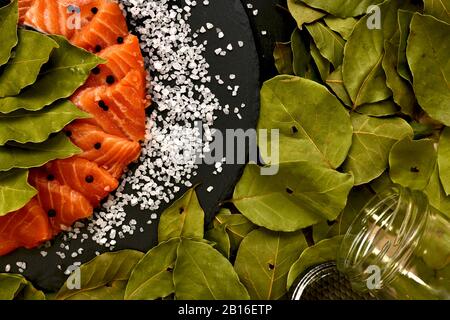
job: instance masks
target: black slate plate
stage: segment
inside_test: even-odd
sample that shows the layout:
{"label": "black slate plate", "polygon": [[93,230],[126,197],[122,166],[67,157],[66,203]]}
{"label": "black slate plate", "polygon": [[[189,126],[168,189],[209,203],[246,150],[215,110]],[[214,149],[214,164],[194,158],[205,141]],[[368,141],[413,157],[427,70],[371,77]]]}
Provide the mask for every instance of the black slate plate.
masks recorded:
{"label": "black slate plate", "polygon": [[[207,22],[211,22],[222,29],[226,36],[219,40],[215,32],[211,32],[201,35],[201,39],[208,39],[206,58],[211,67],[210,75],[220,74],[224,80],[232,73],[236,74],[235,84],[240,86],[238,97],[232,97],[226,87],[215,84],[210,86],[223,105],[238,106],[242,103],[247,104],[246,108],[241,110],[242,120],[238,120],[231,110],[228,116],[218,112],[219,117],[216,121],[214,127],[223,132],[227,129],[246,129],[255,127],[259,114],[259,68],[258,57],[250,24],[240,0],[213,0],[209,6],[204,6],[200,3],[192,11],[192,16],[190,22],[194,31]],[[108,250],[89,240],[82,243],[78,240],[74,240],[69,243],[71,250],[67,255],[78,248],[84,248],[83,254],[75,258],[67,257],[63,260],[56,255],[57,251],[66,251],[59,249],[62,242],[61,236],[54,240],[52,247],[45,250],[49,252],[45,258],[41,256],[40,249],[30,250],[21,249],[7,256],[0,258],[0,272],[4,271],[7,264],[11,265],[11,273],[18,273],[16,262],[25,262],[27,267],[23,274],[37,286],[50,291],[59,289],[67,277],[57,268],[57,264],[64,270],[76,261],[83,263],[88,261],[95,257],[95,251],[104,252]],[[223,166],[223,173],[219,175],[213,175],[214,167],[204,165],[200,167],[197,178],[191,182],[200,184],[197,190],[201,204],[206,214],[206,223],[210,222],[216,213],[221,202],[230,197],[231,193],[243,170],[243,165],[230,165]],[[144,214],[135,208],[127,208],[127,218],[137,220],[137,226],[145,228],[143,233],[137,232],[132,236],[128,236],[123,240],[118,240],[115,250],[126,249],[134,249],[142,251],[146,251],[155,245],[157,237],[157,223],[146,225],[151,213],[159,214],[166,208],[162,207],[156,212],[149,212]],[[217,57],[213,50],[219,47],[225,48],[228,43],[233,43],[235,48],[224,57]],[[244,41],[244,48],[237,48],[237,41]],[[209,186],[215,187],[211,193],[206,190]],[[181,190],[179,196],[186,190]]]}

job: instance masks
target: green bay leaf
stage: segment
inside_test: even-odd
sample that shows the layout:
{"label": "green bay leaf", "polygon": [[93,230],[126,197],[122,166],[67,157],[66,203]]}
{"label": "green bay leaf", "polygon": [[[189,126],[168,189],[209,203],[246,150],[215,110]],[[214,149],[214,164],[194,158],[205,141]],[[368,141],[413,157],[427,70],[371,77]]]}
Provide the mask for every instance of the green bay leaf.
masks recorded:
{"label": "green bay leaf", "polygon": [[18,39],[17,31],[18,17],[18,0],[13,0],[11,3],[1,8],[0,9],[0,48],[0,67],[7,63],[10,58],[12,49],[17,45]]}
{"label": "green bay leaf", "polygon": [[180,239],[173,239],[163,242],[153,248],[138,262],[132,272],[126,288],[125,299],[130,300],[149,300],[161,298],[165,298],[175,292],[173,281],[173,271],[177,257],[177,251],[180,244]]}
{"label": "green bay leaf", "polygon": [[173,238],[177,238],[182,237],[196,239],[202,239],[204,235],[204,213],[199,203],[195,188],[190,188],[181,198],[176,201],[161,215],[158,227],[158,241],[163,242]]}
{"label": "green bay leaf", "polygon": [[246,235],[258,227],[255,225],[242,214],[226,214],[221,211],[215,218],[214,223],[216,227],[223,226],[228,234],[230,240],[231,248],[233,251],[237,250],[241,242],[246,236]]}
{"label": "green bay leaf", "polygon": [[305,40],[300,31],[297,27],[293,32],[291,36],[291,47],[293,55],[293,71],[295,75],[304,77],[306,75],[311,58],[310,53],[308,52]]}
{"label": "green bay leaf", "polygon": [[401,77],[397,71],[398,59],[398,42],[399,37],[398,32],[391,41],[385,41],[385,52],[382,64],[386,77],[386,83],[393,93],[393,99],[401,108],[402,112],[411,116],[414,114],[415,108],[417,102],[412,87],[406,80]]}
{"label": "green bay leaf", "polygon": [[346,88],[353,103],[354,110],[361,105],[385,100],[393,94],[386,84],[386,77],[382,65],[384,53],[384,43],[386,39],[391,39],[397,28],[397,10],[400,5],[397,1],[387,1],[380,5],[381,19],[381,29],[372,29],[368,28],[368,21],[372,16],[367,15],[359,20],[354,29],[345,47],[343,66],[343,77]]}
{"label": "green bay leaf", "polygon": [[371,116],[376,117],[382,117],[394,115],[399,112],[397,105],[390,99],[388,100],[382,101],[374,103],[369,104],[365,104],[359,107],[357,112],[362,114]]}
{"label": "green bay leaf", "polygon": [[437,163],[436,165],[428,185],[424,190],[432,207],[433,207],[444,214],[450,218],[450,197],[445,192],[439,177],[439,169]]}
{"label": "green bay leaf", "polygon": [[81,278],[80,289],[69,289],[67,281],[56,295],[56,299],[61,300],[77,299],[79,297],[83,298],[89,295],[100,297],[100,295],[105,296],[105,292],[98,292],[101,291],[109,291],[111,290],[99,289],[110,286],[114,283],[115,287],[125,291],[125,287],[117,281],[126,281],[128,280],[133,269],[138,262],[144,255],[143,253],[133,250],[123,250],[112,253],[105,253],[98,256],[89,262],[81,266],[79,271]]}
{"label": "green bay leaf", "polygon": [[279,129],[281,135],[294,138],[303,142],[309,150],[309,153],[331,168],[338,168],[345,159],[352,142],[352,129],[348,113],[336,97],[329,92],[324,86],[313,81],[297,77],[279,76],[264,83],[261,93],[261,115],[257,129]]}
{"label": "green bay leaf", "polygon": [[0,172],[0,216],[4,216],[8,213],[18,210],[25,206],[37,193],[37,192],[33,187],[28,184],[28,171],[26,170],[16,169],[4,172]]}
{"label": "green bay leaf", "polygon": [[255,224],[274,231],[290,232],[299,230],[325,220],[335,220],[346,204],[348,194],[353,185],[353,179],[351,175],[343,174],[310,161],[293,161],[279,164],[279,172],[274,176],[261,175],[261,168],[253,164],[247,166],[241,179],[235,189],[232,201],[239,210],[251,221]]}
{"label": "green bay leaf", "polygon": [[342,239],[341,235],[333,238],[324,240],[311,247],[305,249],[302,253],[298,260],[293,264],[289,271],[287,282],[287,288],[289,289],[298,277],[306,271],[311,267],[327,262],[336,261]]}
{"label": "green bay leaf", "polygon": [[256,300],[277,300],[285,297],[287,292],[286,287],[287,276],[292,264],[297,260],[301,253],[307,246],[306,240],[301,232],[293,233],[287,233],[273,232],[263,229],[259,229],[252,232],[243,240],[238,252],[235,264],[235,269],[241,280],[247,288],[251,299]]}
{"label": "green bay leaf", "polygon": [[399,35],[398,59],[397,68],[398,73],[401,77],[406,80],[411,84],[413,83],[411,71],[409,67],[406,53],[408,38],[409,38],[411,21],[414,14],[414,12],[399,9],[398,13]]}
{"label": "green bay leaf", "polygon": [[450,196],[450,128],[446,127],[443,131],[440,137],[438,152],[439,176],[446,194]]}
{"label": "green bay leaf", "polygon": [[45,300],[45,296],[43,292],[34,288],[32,284],[28,281],[21,275],[0,273],[0,300]]}
{"label": "green bay leaf", "polygon": [[342,64],[344,51],[345,42],[343,38],[321,22],[316,22],[312,24],[306,25],[306,28],[313,39],[322,56],[332,63],[335,68]]}
{"label": "green bay leaf", "polygon": [[424,13],[427,14],[431,15],[447,23],[450,23],[450,1],[448,0],[424,0]]}
{"label": "green bay leaf", "polygon": [[34,85],[28,87],[17,96],[0,98],[0,113],[9,113],[21,109],[32,111],[38,111],[59,99],[71,96],[86,80],[93,68],[105,61],[95,55],[72,45],[65,39],[65,38],[58,36],[52,36],[52,39],[60,46],[53,51],[44,71],[43,69]]}
{"label": "green bay leaf", "polygon": [[279,74],[293,74],[293,56],[290,42],[286,43],[276,42],[274,52],[273,54],[275,62],[275,65],[277,69]]}
{"label": "green bay leaf", "polygon": [[329,13],[335,16],[343,18],[359,16],[365,14],[370,6],[380,4],[385,0],[343,0],[339,1],[333,0],[300,0],[303,2],[313,8],[319,9]]}
{"label": "green bay leaf", "polygon": [[343,167],[346,172],[351,172],[355,178],[355,185],[359,185],[367,183],[380,176],[388,166],[389,152],[394,143],[406,137],[412,137],[413,133],[412,129],[407,122],[399,118],[392,118],[382,119],[371,117],[365,115],[353,114],[352,120],[354,131],[353,143],[348,156]]}
{"label": "green bay leaf", "polygon": [[240,281],[230,262],[218,251],[213,248],[208,244],[187,239],[182,239],[177,251],[177,259],[173,273],[173,277],[175,288],[175,295],[177,300],[245,300],[249,299],[248,293],[244,286]]}
{"label": "green bay leaf", "polygon": [[407,51],[407,57],[413,76],[413,88],[420,106],[434,119],[440,121],[446,125],[450,125],[450,86],[448,80],[450,77],[450,59],[448,59],[448,53],[450,50],[450,25],[432,17],[416,13],[412,19],[411,24],[411,31],[408,42]]}
{"label": "green bay leaf", "polygon": [[292,16],[296,21],[299,29],[302,29],[304,24],[311,23],[316,21],[320,19],[326,15],[326,13],[312,8],[306,5],[298,0],[288,0],[287,2],[288,8]]}
{"label": "green bay leaf", "polygon": [[225,225],[220,225],[218,226],[213,228],[207,231],[205,237],[206,239],[215,243],[214,247],[220,252],[221,252],[224,257],[228,259],[230,259],[231,251],[231,243],[230,238],[227,232],[226,227]]}
{"label": "green bay leaf", "polygon": [[334,93],[340,100],[340,101],[348,107],[351,107],[353,104],[349,95],[344,85],[343,77],[342,72],[342,66],[337,67],[332,73],[330,73],[325,82],[331,89]]}
{"label": "green bay leaf", "polygon": [[310,42],[310,52],[315,64],[316,65],[320,75],[322,81],[326,81],[327,77],[329,76],[330,70],[330,62],[324,57],[322,55],[316,45],[312,42]]}
{"label": "green bay leaf", "polygon": [[49,138],[50,134],[61,131],[66,125],[76,119],[88,118],[91,116],[77,108],[74,104],[67,100],[62,100],[42,110],[33,112],[31,111],[20,110],[7,114],[0,114],[0,147],[10,141],[14,141],[22,144],[30,142],[35,143],[43,142]]}
{"label": "green bay leaf", "polygon": [[21,144],[10,142],[12,143],[0,147],[0,171],[7,171],[16,168],[26,169],[41,166],[52,160],[59,159],[66,159],[81,152],[81,150],[72,143],[68,137],[63,133],[60,133],[55,136],[50,138],[44,142],[35,144],[33,143]]}
{"label": "green bay leaf", "polygon": [[348,40],[350,36],[353,31],[353,29],[358,21],[357,19],[351,17],[347,18],[340,18],[332,16],[325,16],[324,21],[329,28],[334,31],[341,35],[341,36],[344,40]]}
{"label": "green bay leaf", "polygon": [[53,50],[58,47],[58,44],[48,36],[35,32],[22,29],[19,29],[19,42],[15,50],[14,56],[6,65],[3,71],[0,75],[0,97],[11,96],[15,96],[24,88],[34,83],[37,78],[42,66],[49,60],[50,55]]}
{"label": "green bay leaf", "polygon": [[428,184],[435,167],[437,156],[433,141],[428,139],[414,141],[409,137],[399,141],[393,145],[389,157],[389,173],[393,182],[412,189],[419,190],[423,190]]}

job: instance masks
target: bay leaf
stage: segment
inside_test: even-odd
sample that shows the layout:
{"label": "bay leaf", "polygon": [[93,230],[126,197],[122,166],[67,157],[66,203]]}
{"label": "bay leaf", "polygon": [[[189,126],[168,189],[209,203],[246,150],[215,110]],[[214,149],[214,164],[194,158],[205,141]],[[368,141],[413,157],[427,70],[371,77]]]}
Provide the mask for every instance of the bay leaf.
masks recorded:
{"label": "bay leaf", "polygon": [[342,72],[342,66],[337,67],[332,73],[330,73],[325,82],[331,89],[334,93],[340,100],[342,103],[349,107],[351,107],[353,104],[349,95],[344,85],[343,77]]}
{"label": "bay leaf", "polygon": [[344,40],[348,40],[358,20],[354,18],[351,17],[347,18],[342,18],[331,16],[325,16],[324,21],[329,28],[335,32],[337,32]]}
{"label": "bay leaf", "polygon": [[34,288],[32,284],[28,281],[21,275],[13,274],[0,273],[0,300],[19,300],[23,299],[30,300],[45,300],[45,296],[43,292],[38,290]]}
{"label": "bay leaf", "polygon": [[61,131],[64,127],[76,119],[89,118],[89,114],[85,113],[79,109],[72,103],[68,100],[63,100],[57,102],[50,106],[39,111],[32,112],[32,111],[19,110],[8,114],[0,114],[0,146],[5,145],[8,141],[14,141],[23,144],[28,142],[37,143],[43,142],[49,138],[50,134]]}
{"label": "bay leaf", "polygon": [[331,239],[327,239],[320,242],[315,245],[305,249],[302,253],[298,259],[291,267],[288,274],[287,281],[287,289],[289,289],[298,277],[310,268],[320,264],[332,261],[336,261],[339,250],[343,238],[342,236],[338,236]]}
{"label": "bay leaf", "polygon": [[432,207],[433,207],[445,215],[450,218],[450,196],[447,196],[445,192],[439,177],[439,169],[437,163],[436,165],[428,185],[424,190]]}
{"label": "bay leaf", "polygon": [[304,24],[311,23],[316,21],[320,19],[326,15],[326,13],[312,8],[306,5],[298,0],[288,0],[287,2],[288,8],[291,14],[296,21],[299,29],[302,29]]}
{"label": "bay leaf", "polygon": [[119,281],[113,281],[106,286],[94,289],[87,291],[83,291],[76,294],[66,299],[67,300],[91,300],[89,301],[98,300],[105,301],[120,300],[124,300],[124,296],[125,290],[127,283],[127,281],[121,280]]}
{"label": "bay leaf", "polygon": [[398,33],[389,41],[385,41],[385,52],[382,64],[386,77],[386,83],[393,94],[393,101],[401,107],[401,111],[406,114],[412,116],[415,111],[416,101],[413,89],[407,81],[401,77],[397,71],[398,59],[398,49],[399,35]]}
{"label": "bay leaf", "polygon": [[0,171],[7,171],[16,168],[26,169],[35,167],[39,167],[52,160],[69,158],[81,152],[81,150],[73,144],[67,136],[63,133],[60,133],[43,142],[34,144],[35,143],[20,144],[11,142],[10,144],[0,147]]}
{"label": "bay leaf", "polygon": [[315,244],[322,240],[332,238],[339,235],[344,235],[357,215],[374,195],[365,185],[360,187],[356,187],[350,192],[346,206],[336,221],[331,222],[329,221],[320,223],[314,226],[313,227],[313,239]]}
{"label": "bay leaf", "polygon": [[343,174],[329,168],[322,167],[311,161],[293,161],[280,164],[278,174],[274,176],[260,175],[260,167],[253,164],[247,165],[243,175],[235,189],[232,201],[239,210],[251,221],[255,224],[274,231],[290,232],[299,230],[325,220],[335,220],[346,204],[348,194],[353,185],[353,179],[351,175]]}
{"label": "bay leaf", "polygon": [[327,59],[322,56],[319,50],[316,45],[312,42],[310,42],[310,52],[312,57],[319,72],[320,76],[323,81],[327,81],[326,80],[330,72],[330,63]]}
{"label": "bay leaf", "polygon": [[204,213],[199,203],[196,192],[195,187],[188,190],[181,198],[176,201],[167,209],[161,215],[158,227],[158,241],[163,242],[175,238],[182,237],[196,239],[203,239],[204,233]]}
{"label": "bay leaf", "polygon": [[32,186],[28,184],[28,171],[26,170],[15,169],[8,171],[4,172],[0,172],[0,216],[3,216],[9,213],[20,209],[24,207],[37,193],[37,192]]}
{"label": "bay leaf", "polygon": [[423,190],[428,184],[435,167],[437,159],[437,154],[432,140],[426,139],[414,141],[409,136],[395,143],[392,148],[389,157],[389,173],[393,182],[412,189],[419,190]]}
{"label": "bay leaf", "polygon": [[9,113],[20,109],[24,109],[30,111],[38,111],[60,99],[69,97],[84,83],[90,74],[90,71],[99,64],[106,62],[94,54],[72,45],[64,38],[60,36],[52,36],[52,38],[60,46],[53,51],[47,64],[46,69],[41,72],[36,82],[32,85],[21,91],[18,96],[0,98],[0,113]]}
{"label": "bay leaf", "polygon": [[229,214],[219,213],[215,218],[215,222],[216,226],[223,226],[228,234],[230,241],[231,248],[233,251],[237,250],[242,240],[252,231],[258,227],[255,225],[242,214]]}
{"label": "bay leaf", "polygon": [[446,127],[443,131],[440,137],[438,150],[438,154],[439,174],[441,182],[445,191],[446,195],[450,195],[450,128]]}
{"label": "bay leaf", "polygon": [[58,44],[48,36],[32,31],[21,29],[19,29],[18,34],[19,41],[14,53],[14,57],[9,60],[0,76],[0,97],[11,96],[15,96],[24,88],[34,83],[36,80],[42,67],[49,59],[51,52],[58,47]]}
{"label": "bay leaf", "polygon": [[230,238],[227,232],[226,227],[225,225],[220,225],[218,226],[213,228],[207,231],[206,235],[206,239],[215,243],[215,249],[222,253],[223,256],[228,259],[230,258],[231,250],[231,245]]}
{"label": "bay leaf", "polygon": [[235,269],[241,280],[247,288],[252,300],[277,300],[283,298],[287,294],[286,284],[288,273],[291,266],[298,258],[303,249],[307,247],[306,240],[301,232],[293,233],[287,233],[273,232],[263,229],[259,229],[252,232],[243,240],[238,252],[235,264]]}
{"label": "bay leaf", "polygon": [[[143,253],[133,250],[124,250],[116,252],[102,254],[80,267],[81,283],[81,289],[69,289],[66,282],[57,294],[56,299],[61,300],[76,299],[78,295],[82,295],[84,297],[90,294],[94,295],[99,294],[99,289],[114,283],[116,288],[122,286],[116,281],[124,281],[128,280],[133,269],[138,262],[144,255]],[[101,290],[103,291],[112,291],[110,290]],[[100,293],[104,296],[104,292]]]}
{"label": "bay leaf", "polygon": [[335,68],[342,64],[344,51],[345,42],[343,38],[321,22],[316,22],[312,24],[306,25],[306,28],[313,39],[322,56],[332,63]]}
{"label": "bay leaf", "polygon": [[399,36],[400,37],[399,41],[397,70],[400,76],[411,84],[413,83],[412,75],[409,66],[406,53],[407,45],[408,37],[409,39],[411,21],[414,14],[414,12],[399,9],[398,12]]}
{"label": "bay leaf", "polygon": [[309,150],[310,156],[315,156],[332,169],[339,167],[345,159],[352,142],[352,128],[348,113],[336,97],[329,92],[324,86],[310,80],[288,76],[279,76],[266,82],[261,91],[261,115],[257,129],[279,129],[281,135],[294,138],[303,141]]}
{"label": "bay leaf", "polygon": [[399,118],[394,118],[382,119],[371,117],[365,115],[353,114],[352,120],[354,131],[353,143],[349,153],[348,157],[343,166],[345,172],[351,172],[355,178],[355,185],[360,185],[369,182],[378,177],[385,171],[388,166],[389,152],[394,143],[406,137],[412,137],[413,133],[412,129],[407,122]]}
{"label": "bay leaf", "polygon": [[305,77],[311,57],[307,49],[306,43],[301,34],[300,30],[297,27],[293,32],[291,36],[291,45],[293,56],[293,71],[295,75]]}
{"label": "bay leaf", "polygon": [[18,0],[14,0],[4,7],[0,8],[0,44],[1,42],[0,51],[0,67],[7,63],[10,58],[12,49],[17,45],[18,39],[17,33],[18,15]]}
{"label": "bay leaf", "polygon": [[249,295],[243,284],[240,281],[230,262],[219,252],[206,243],[186,239],[182,239],[177,252],[178,256],[173,273],[176,299],[181,300],[245,300],[249,299]]}
{"label": "bay leaf", "polygon": [[319,9],[329,13],[335,16],[343,18],[359,16],[365,14],[370,6],[380,4],[385,0],[344,0],[340,1],[332,0],[300,0],[303,2],[313,8]]}
{"label": "bay leaf", "polygon": [[173,239],[163,242],[153,248],[137,263],[132,272],[126,288],[125,299],[130,300],[149,300],[153,299],[164,298],[175,292],[173,281],[173,271],[177,257],[177,251],[180,244],[180,239]]}
{"label": "bay leaf", "polygon": [[399,110],[396,104],[390,99],[388,100],[382,101],[374,103],[369,104],[365,104],[359,107],[358,109],[358,113],[359,113],[375,117],[382,117],[394,115],[399,112]]}
{"label": "bay leaf", "polygon": [[427,14],[431,15],[445,22],[450,24],[450,1],[448,0],[423,0],[424,4],[424,13]]}
{"label": "bay leaf", "polygon": [[274,51],[273,56],[274,54],[275,65],[277,69],[279,74],[293,74],[293,56],[290,42],[286,43],[276,42]]}
{"label": "bay leaf", "polygon": [[401,4],[397,1],[386,1],[380,7],[381,29],[368,29],[368,21],[372,16],[367,15],[359,20],[346,44],[343,63],[343,75],[344,83],[353,103],[353,110],[361,105],[385,100],[393,94],[386,84],[386,77],[382,65],[384,53],[384,40],[391,39],[397,28],[397,10]]}
{"label": "bay leaf", "polygon": [[407,51],[407,57],[413,76],[413,88],[420,106],[434,119],[440,121],[446,125],[450,125],[450,89],[448,81],[450,78],[450,61],[447,54],[450,50],[450,25],[431,16],[422,15],[417,13],[413,17],[411,23],[411,31],[408,42]]}

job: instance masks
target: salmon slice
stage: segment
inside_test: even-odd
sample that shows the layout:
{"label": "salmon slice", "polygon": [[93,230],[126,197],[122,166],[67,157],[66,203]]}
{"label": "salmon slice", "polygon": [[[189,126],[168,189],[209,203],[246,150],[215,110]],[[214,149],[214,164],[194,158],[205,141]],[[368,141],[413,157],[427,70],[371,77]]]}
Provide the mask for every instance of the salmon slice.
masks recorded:
{"label": "salmon slice", "polygon": [[107,47],[116,44],[119,38],[125,38],[128,34],[128,29],[125,18],[121,9],[118,4],[107,0],[103,0],[98,7],[98,11],[89,23],[83,26],[80,30],[76,30],[70,40],[73,44],[93,52],[98,52]]}
{"label": "salmon slice", "polygon": [[145,139],[145,126],[146,120],[145,109],[148,102],[145,97],[145,80],[142,76],[142,72],[133,69],[127,76],[117,83],[111,85],[85,89],[78,93],[72,100],[79,108],[95,116],[90,119],[84,120],[84,122],[97,125],[102,128],[105,132],[122,137],[126,137],[134,141],[139,141]]}
{"label": "salmon slice", "polygon": [[23,247],[30,249],[35,247],[46,241],[51,239],[53,235],[47,214],[42,208],[36,198],[33,198],[25,207],[15,212],[9,214],[0,218],[0,256],[7,254],[18,248]]}
{"label": "salmon slice", "polygon": [[93,72],[93,73],[84,85],[90,87],[105,85],[108,76],[113,76],[117,82],[123,79],[131,70],[142,70],[144,80],[146,76],[143,57],[141,52],[138,38],[133,35],[128,35],[124,40],[123,44],[119,44],[113,45],[101,51],[98,55],[102,58],[107,61],[107,63],[99,66]]}
{"label": "salmon slice", "polygon": [[66,132],[71,132],[70,136],[73,143],[83,150],[83,153],[77,156],[94,162],[109,172],[116,179],[120,178],[125,168],[132,162],[138,159],[141,151],[141,147],[139,143],[112,135],[106,133],[98,127],[90,124],[76,122],[66,127]]}
{"label": "salmon slice", "polygon": [[[78,91],[75,95],[71,97],[71,101],[82,110],[92,115],[92,118],[79,121],[80,122],[95,125],[103,129],[107,133],[120,137],[125,138],[129,138],[122,130],[118,124],[119,120],[115,118],[115,114],[111,113],[108,106],[101,103],[101,99],[98,93],[99,89],[95,88],[89,88],[82,90]],[[105,90],[105,88],[99,88],[101,90]]]}
{"label": "salmon slice", "polygon": [[105,0],[23,0],[19,4],[19,11],[25,12],[22,20],[24,24],[46,33],[62,35],[68,38],[72,37],[77,30],[81,30],[84,26],[88,25],[93,18],[98,7],[104,5]]}
{"label": "salmon slice", "polygon": [[18,0],[19,14],[19,23],[23,23],[25,19],[25,16],[28,11],[32,6],[35,0]]}
{"label": "salmon slice", "polygon": [[97,207],[104,198],[118,187],[118,181],[105,170],[101,168],[95,163],[85,159],[75,157],[73,158],[62,160],[58,160],[48,163],[46,166],[47,171],[52,175],[56,177],[56,180],[62,184],[67,186],[83,195],[88,200],[92,206]]}
{"label": "salmon slice", "polygon": [[38,195],[37,197],[40,205],[49,217],[53,232],[55,235],[73,225],[73,223],[79,220],[90,217],[93,213],[93,207],[85,197],[78,192],[73,190],[69,187],[58,182],[53,175],[50,174],[43,169],[30,169],[29,181],[38,191]]}

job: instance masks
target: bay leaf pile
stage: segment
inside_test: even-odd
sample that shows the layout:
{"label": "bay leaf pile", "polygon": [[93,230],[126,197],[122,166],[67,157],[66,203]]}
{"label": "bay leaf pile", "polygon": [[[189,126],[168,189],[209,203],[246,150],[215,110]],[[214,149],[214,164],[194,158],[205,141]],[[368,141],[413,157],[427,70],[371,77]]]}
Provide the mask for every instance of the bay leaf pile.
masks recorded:
{"label": "bay leaf pile", "polygon": [[67,99],[85,82],[92,69],[102,62],[100,58],[84,50],[71,45],[65,38],[58,36],[50,36],[18,27],[18,2],[15,0],[0,9],[0,145],[0,217],[21,208],[37,193],[27,182],[28,168],[39,167],[52,160],[68,158],[80,152],[61,131],[68,124],[76,119],[90,117]]}

